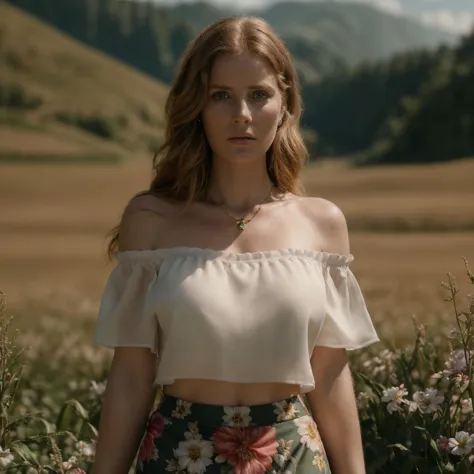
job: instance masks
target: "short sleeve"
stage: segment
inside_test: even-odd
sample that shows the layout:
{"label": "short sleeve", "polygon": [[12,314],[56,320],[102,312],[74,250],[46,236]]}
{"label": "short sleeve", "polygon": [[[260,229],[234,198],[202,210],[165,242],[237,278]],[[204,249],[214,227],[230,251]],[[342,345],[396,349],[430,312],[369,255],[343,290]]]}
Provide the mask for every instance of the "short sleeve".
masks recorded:
{"label": "short sleeve", "polygon": [[326,314],[315,345],[352,350],[358,349],[380,341],[368,311],[359,285],[349,266],[354,259],[352,255],[345,256],[331,255],[323,267],[326,293]]}
{"label": "short sleeve", "polygon": [[138,251],[134,252],[116,252],[118,263],[112,271],[106,283],[101,300],[94,338],[95,343],[111,348],[122,347],[142,347],[149,348],[154,354],[158,354],[158,321],[153,306],[152,289],[158,274],[157,264],[150,259],[137,258]]}

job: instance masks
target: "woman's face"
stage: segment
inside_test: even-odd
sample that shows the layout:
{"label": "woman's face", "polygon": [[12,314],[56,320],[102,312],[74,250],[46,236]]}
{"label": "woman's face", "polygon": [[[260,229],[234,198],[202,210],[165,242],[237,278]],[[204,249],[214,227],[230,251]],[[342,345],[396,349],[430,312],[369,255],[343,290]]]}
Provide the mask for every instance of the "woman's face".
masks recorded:
{"label": "woman's face", "polygon": [[273,143],[280,120],[283,116],[283,110],[282,95],[279,89],[276,77],[271,67],[264,59],[250,53],[246,52],[237,55],[223,55],[216,59],[211,70],[207,103],[202,113],[202,120],[207,139],[213,151],[214,158],[223,159],[230,162],[246,162],[261,159],[265,159],[266,153]]}

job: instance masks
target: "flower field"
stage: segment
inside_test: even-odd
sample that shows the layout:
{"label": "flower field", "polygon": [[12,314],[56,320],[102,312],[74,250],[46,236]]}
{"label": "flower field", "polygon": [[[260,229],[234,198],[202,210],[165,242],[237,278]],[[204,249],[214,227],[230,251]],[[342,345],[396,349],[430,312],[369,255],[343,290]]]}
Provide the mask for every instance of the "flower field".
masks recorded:
{"label": "flower field", "polygon": [[[413,342],[400,349],[385,347],[360,351],[351,358],[362,428],[368,473],[471,473],[474,469],[474,418],[472,402],[474,398],[474,297],[460,294],[455,278],[450,275],[444,286],[447,304],[452,306],[451,329],[440,330],[445,338],[436,337],[414,320]],[[44,315],[42,321],[48,332],[48,340],[24,350],[24,343],[15,330],[15,318],[8,316],[5,298],[2,293],[0,324],[0,397],[2,412],[0,430],[0,468],[12,473],[41,473],[82,474],[91,470],[102,396],[105,387],[108,356],[101,350],[90,349],[88,344],[64,347],[57,344],[64,336],[56,314]],[[85,339],[90,327],[73,323],[70,329]],[[474,285],[474,275],[465,261],[466,277],[470,285]]]}
{"label": "flower field", "polygon": [[[382,342],[351,354],[368,473],[407,474],[474,473],[474,430],[473,401],[474,327],[473,274],[461,256],[474,263],[474,234],[469,230],[473,192],[469,172],[472,162],[439,168],[352,171],[312,170],[307,176],[310,192],[335,200],[346,212],[351,229],[351,248],[356,258],[354,268]],[[90,473],[103,393],[111,351],[91,345],[101,290],[111,268],[103,258],[105,232],[114,224],[124,201],[147,181],[147,168],[37,168],[3,167],[0,176],[0,288],[3,292],[0,322],[0,470],[13,474],[57,473],[79,474]],[[395,229],[402,217],[407,220],[402,229]],[[427,221],[438,230],[421,228]],[[106,182],[112,183],[106,194],[102,194]],[[377,229],[367,219],[378,218]]]}

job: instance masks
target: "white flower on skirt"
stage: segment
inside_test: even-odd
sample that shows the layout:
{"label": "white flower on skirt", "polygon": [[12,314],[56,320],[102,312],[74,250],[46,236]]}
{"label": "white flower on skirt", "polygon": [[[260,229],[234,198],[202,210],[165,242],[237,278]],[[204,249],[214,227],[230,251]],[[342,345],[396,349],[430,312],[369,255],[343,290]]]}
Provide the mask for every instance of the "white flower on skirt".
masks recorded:
{"label": "white flower on skirt", "polygon": [[239,406],[235,407],[225,406],[224,409],[226,415],[223,416],[223,420],[226,425],[232,427],[248,427],[252,419],[250,416],[250,407],[246,406]]}
{"label": "white flower on skirt", "polygon": [[276,452],[273,457],[274,461],[281,467],[290,460],[291,456],[291,449],[293,444],[293,440],[288,440],[280,439],[278,441],[279,445]]}
{"label": "white flower on skirt", "polygon": [[316,424],[312,417],[306,415],[301,417],[294,420],[294,422],[298,427],[297,431],[301,438],[301,443],[305,445],[313,452],[320,452],[322,449],[322,441]]}
{"label": "white flower on skirt", "polygon": [[205,472],[208,465],[212,464],[213,448],[212,442],[200,439],[196,439],[191,432],[185,432],[186,441],[179,442],[178,448],[174,450],[174,455],[178,458],[178,462],[181,469],[186,469],[189,474],[201,474]]}
{"label": "white flower on skirt", "polygon": [[299,415],[299,410],[295,408],[294,404],[287,402],[289,401],[283,400],[285,401],[276,402],[272,404],[275,406],[274,413],[278,415],[277,421],[287,421],[295,418],[298,413]]}
{"label": "white flower on skirt", "polygon": [[172,411],[171,416],[180,419],[184,419],[187,415],[191,414],[191,408],[192,404],[193,403],[182,400],[177,400],[176,409]]}

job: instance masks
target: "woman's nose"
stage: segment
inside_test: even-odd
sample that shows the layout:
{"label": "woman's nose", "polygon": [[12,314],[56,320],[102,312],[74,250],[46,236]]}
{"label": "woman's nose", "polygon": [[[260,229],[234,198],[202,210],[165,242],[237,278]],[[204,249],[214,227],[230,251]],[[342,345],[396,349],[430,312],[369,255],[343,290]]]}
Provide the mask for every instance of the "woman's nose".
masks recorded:
{"label": "woman's nose", "polygon": [[241,101],[237,101],[237,102],[234,114],[234,121],[237,122],[242,122],[247,123],[251,121],[252,119],[251,111],[248,105],[246,100],[239,100]]}

